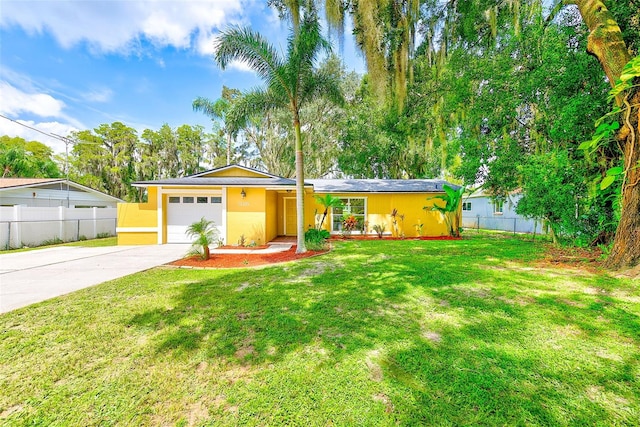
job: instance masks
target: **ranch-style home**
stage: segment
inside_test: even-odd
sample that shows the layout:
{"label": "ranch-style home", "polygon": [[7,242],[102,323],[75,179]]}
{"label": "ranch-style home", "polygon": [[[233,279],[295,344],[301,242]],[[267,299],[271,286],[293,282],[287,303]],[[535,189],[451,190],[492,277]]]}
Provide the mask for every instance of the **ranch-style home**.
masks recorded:
{"label": "ranch-style home", "polygon": [[[122,203],[118,205],[118,243],[122,245],[148,244],[187,243],[193,241],[185,233],[188,226],[204,217],[215,222],[225,245],[235,245],[242,241],[246,243],[265,244],[280,236],[296,236],[296,195],[295,180],[281,177],[239,165],[230,165],[181,178],[136,182],[134,186],[147,188],[148,198],[147,203]],[[443,193],[443,185],[452,185],[443,180],[427,179],[401,180],[367,179],[307,179],[305,183],[305,230],[317,226],[325,209],[315,198],[329,194],[342,199],[343,207],[331,209],[322,227],[334,234],[341,234],[344,215],[353,216],[358,223],[352,234],[374,234],[374,225],[384,226],[386,235],[423,236],[447,236],[447,227],[441,214],[429,208],[442,200],[432,198]]]}

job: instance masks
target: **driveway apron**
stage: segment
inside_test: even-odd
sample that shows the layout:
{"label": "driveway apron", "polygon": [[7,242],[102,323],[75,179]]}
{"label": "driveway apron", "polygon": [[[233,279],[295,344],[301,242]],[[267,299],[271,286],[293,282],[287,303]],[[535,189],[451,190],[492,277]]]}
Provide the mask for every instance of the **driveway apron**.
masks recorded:
{"label": "driveway apron", "polygon": [[35,303],[131,274],[149,269],[182,258],[187,252],[190,245],[184,244],[133,246],[118,246],[95,248],[89,248],[66,246],[0,255],[0,314]]}

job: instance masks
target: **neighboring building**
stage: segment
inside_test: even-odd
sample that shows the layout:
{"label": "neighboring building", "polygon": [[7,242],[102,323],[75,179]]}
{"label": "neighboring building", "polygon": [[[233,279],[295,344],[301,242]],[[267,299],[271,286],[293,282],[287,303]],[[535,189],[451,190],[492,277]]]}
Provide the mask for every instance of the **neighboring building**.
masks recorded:
{"label": "neighboring building", "polygon": [[116,230],[116,206],[122,200],[64,179],[16,178],[0,178],[0,248],[17,248],[25,246],[36,246],[47,242],[89,239],[107,235],[114,235]]}
{"label": "neighboring building", "polygon": [[122,200],[65,179],[35,178],[0,178],[0,206],[7,206],[19,205],[31,207],[74,207],[81,208],[96,207],[103,208],[108,207],[115,208],[118,202],[122,202]]}
{"label": "neighboring building", "polygon": [[[118,205],[118,244],[159,244],[192,242],[185,234],[186,227],[203,217],[214,221],[225,244],[235,244],[244,236],[245,241],[263,244],[279,236],[295,236],[297,231],[295,181],[238,165],[230,165],[187,177],[134,183],[135,186],[148,188],[148,203],[124,203]],[[343,214],[353,215],[358,223],[355,233],[372,233],[373,225],[385,225],[387,235],[394,230],[391,213],[395,208],[399,214],[397,218],[398,231],[408,237],[417,235],[440,236],[447,234],[447,227],[440,213],[422,208],[442,201],[429,198],[444,193],[442,185],[449,183],[439,180],[312,180],[305,181],[305,230],[315,226],[325,209],[315,201],[315,197],[330,194],[343,199],[344,206],[329,213],[323,227],[333,233],[341,233]]]}
{"label": "neighboring building", "polygon": [[482,190],[478,190],[466,196],[463,196],[462,205],[462,226],[465,228],[475,228],[495,230],[500,230],[521,233],[542,233],[540,222],[533,219],[527,219],[516,213],[515,209],[522,195],[516,192],[511,193],[506,199],[502,198],[496,198]]}

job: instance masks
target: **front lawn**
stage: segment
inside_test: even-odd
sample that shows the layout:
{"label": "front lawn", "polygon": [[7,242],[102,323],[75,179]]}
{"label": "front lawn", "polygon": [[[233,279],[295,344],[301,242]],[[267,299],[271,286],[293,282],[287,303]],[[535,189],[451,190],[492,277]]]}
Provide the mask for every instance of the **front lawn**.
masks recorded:
{"label": "front lawn", "polygon": [[637,279],[619,278],[591,269],[579,269],[542,261],[546,245],[504,236],[472,236],[460,241],[339,241],[331,254],[261,269],[213,270],[153,269],[0,316],[0,423],[12,425],[298,425],[305,426],[486,425],[533,426],[636,425],[640,415],[640,288]]}

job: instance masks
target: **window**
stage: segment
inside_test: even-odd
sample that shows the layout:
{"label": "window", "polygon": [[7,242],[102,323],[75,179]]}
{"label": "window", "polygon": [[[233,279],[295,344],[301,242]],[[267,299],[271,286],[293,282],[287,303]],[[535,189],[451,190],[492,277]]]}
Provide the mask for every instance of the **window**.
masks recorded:
{"label": "window", "polygon": [[502,200],[499,199],[494,201],[494,214],[500,215],[503,214],[503,200]]}
{"label": "window", "polygon": [[211,197],[211,203],[219,204],[222,203],[222,197]]}
{"label": "window", "polygon": [[354,232],[363,232],[364,224],[366,217],[366,202],[364,198],[343,198],[341,199],[343,206],[340,208],[332,207],[332,220],[331,231],[336,232],[340,232],[342,229],[344,218],[346,216],[354,216],[357,222],[357,226]]}
{"label": "window", "polygon": [[184,202],[182,203],[192,203],[190,204],[194,203],[194,197],[183,197],[182,201]]}
{"label": "window", "polygon": [[171,203],[180,203],[180,197],[174,196],[170,196],[168,200],[170,204]]}
{"label": "window", "polygon": [[464,211],[471,211],[471,202],[463,202],[462,209]]}
{"label": "window", "polygon": [[200,204],[204,204],[208,203],[208,197],[200,197],[200,196],[196,198],[197,203]]}

